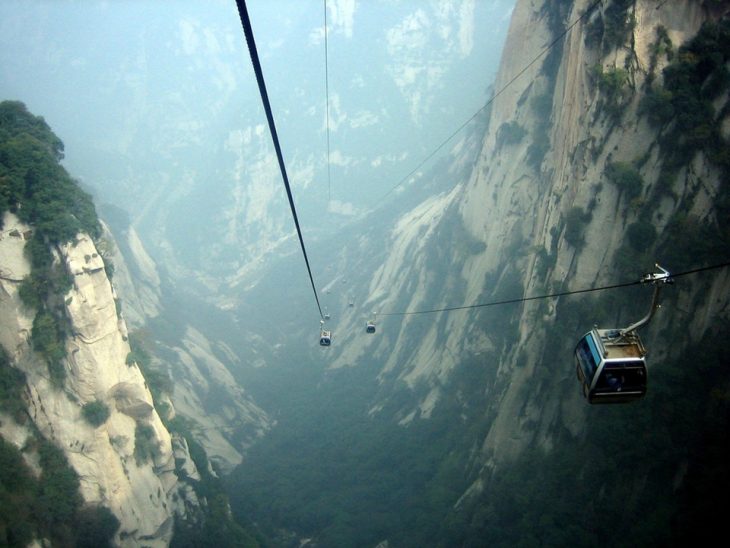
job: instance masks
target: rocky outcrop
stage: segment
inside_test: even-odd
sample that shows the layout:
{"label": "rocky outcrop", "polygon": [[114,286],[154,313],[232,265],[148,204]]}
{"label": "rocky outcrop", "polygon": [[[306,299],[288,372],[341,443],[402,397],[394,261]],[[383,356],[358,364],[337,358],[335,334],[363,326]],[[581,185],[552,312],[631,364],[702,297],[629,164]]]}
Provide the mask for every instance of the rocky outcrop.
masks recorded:
{"label": "rocky outcrop", "polygon": [[31,233],[28,227],[19,223],[14,215],[5,214],[3,218],[3,229],[0,233],[0,286],[0,342],[12,358],[17,358],[26,346],[31,332],[34,315],[23,306],[18,295],[18,288],[23,279],[30,274],[30,266],[23,253],[26,239],[30,238]]}
{"label": "rocky outcrop", "polygon": [[[223,472],[227,472],[241,462],[244,450],[270,428],[271,421],[238,384],[231,373],[232,368],[240,365],[240,359],[223,342],[209,339],[193,326],[181,323],[176,318],[172,320],[183,332],[181,340],[173,345],[159,341],[154,342],[160,351],[158,356],[153,357],[153,367],[164,372],[174,380],[173,392],[165,395],[172,411],[188,420],[196,439],[204,448],[209,459]],[[121,296],[122,315],[132,330],[145,328],[147,322],[165,313],[161,278],[156,262],[147,252],[133,226],[127,226],[114,236],[106,227],[104,238],[108,256],[114,265],[114,280]],[[113,387],[113,397],[118,410],[134,415],[144,413],[148,403],[135,395],[129,386],[121,383]]]}
{"label": "rocky outcrop", "polygon": [[[522,274],[524,295],[539,294],[558,287],[568,290],[607,284],[626,274],[617,267],[627,237],[626,228],[645,216],[651,200],[661,200],[650,219],[659,235],[673,215],[687,205],[680,199],[657,198],[661,167],[656,131],[638,111],[659,26],[666,28],[675,47],[694,36],[708,16],[699,3],[686,1],[660,4],[638,1],[632,9],[636,22],[624,46],[606,49],[587,44],[586,30],[590,17],[566,35],[553,81],[547,67],[537,64],[495,101],[487,138],[475,174],[466,190],[461,210],[465,224],[473,235],[486,239],[487,251],[465,268],[465,280],[479,280],[478,272],[505,272],[504,258],[516,255],[509,247],[516,237],[520,243],[514,263]],[[557,424],[577,434],[583,429],[585,414],[575,413],[578,390],[571,390],[561,402],[557,398],[537,403],[533,379],[547,345],[545,326],[555,320],[555,306],[526,303],[518,319],[519,349],[525,367],[518,367],[518,352],[507,353],[498,366],[506,380],[497,415],[482,449],[496,460],[509,459],[534,442],[549,449],[551,432]],[[511,80],[515,67],[524,65],[524,51],[537,52],[549,39],[550,20],[540,1],[523,1],[516,6],[496,89]],[[636,162],[641,158],[649,158],[640,168],[644,183],[638,202],[629,203],[618,188],[607,180],[605,173],[610,162]],[[683,187],[692,188],[703,178],[710,198],[693,205],[701,216],[712,215],[712,201],[719,188],[719,174],[700,157],[695,170],[678,175]],[[595,76],[597,66],[606,72],[627,67],[627,79],[618,117],[605,112],[606,98]],[[589,214],[584,219],[581,246],[567,238],[566,216],[574,207]],[[499,148],[497,141],[499,131],[507,122],[526,129],[528,136],[523,141]],[[549,148],[539,163],[530,157],[542,124],[541,116],[550,117]],[[565,15],[565,21],[576,21],[592,2],[576,1]],[[661,314],[654,319],[653,334],[683,319]],[[554,260],[552,266],[538,265],[540,251]],[[643,269],[652,270],[652,263],[635,265],[632,271],[637,278]],[[658,58],[655,72],[659,75],[667,59]],[[549,111],[538,112],[538,105],[549,100]],[[570,377],[570,366],[561,377]],[[688,338],[675,346],[698,339]],[[616,318],[621,323],[633,318]],[[650,342],[658,341],[649,333]]]}
{"label": "rocky outcrop", "polygon": [[140,328],[147,321],[158,316],[161,310],[161,283],[156,264],[146,251],[134,227],[130,226],[121,234],[114,236],[107,226],[103,224],[104,232],[103,240],[107,248],[106,254],[114,266],[114,284],[116,288],[123,297],[123,314],[130,329]]}
{"label": "rocky outcrop", "polygon": [[[170,541],[178,491],[183,490],[188,501],[193,495],[177,482],[175,456],[187,467],[189,476],[195,477],[192,463],[180,448],[174,453],[170,434],[160,420],[142,374],[135,363],[126,363],[130,352],[125,322],[117,313],[114,291],[106,275],[103,261],[90,237],[80,233],[74,242],[58,247],[55,260],[63,261],[73,278],[73,286],[64,297],[65,311],[71,332],[66,342],[66,378],[63,387],[54,386],[49,377],[47,365],[31,348],[29,341],[34,312],[23,306],[18,295],[19,284],[31,269],[23,255],[25,239],[22,235],[28,231],[12,214],[6,213],[0,248],[2,275],[0,282],[0,342],[10,355],[13,365],[25,373],[28,415],[40,433],[63,449],[71,465],[80,476],[82,498],[89,503],[98,503],[111,509],[122,524],[115,539],[120,546],[166,546]],[[101,401],[110,411],[108,419],[100,426],[92,426],[82,415],[83,405]],[[20,447],[29,433],[28,426],[20,426],[11,419],[3,421],[3,437]],[[136,433],[141,427],[151,432],[149,457],[139,455]]]}
{"label": "rocky outcrop", "polygon": [[244,450],[271,427],[272,423],[264,411],[255,404],[236,381],[226,365],[216,355],[209,340],[189,325],[179,345],[169,349],[176,354],[176,359],[170,363],[171,373],[175,381],[175,390],[171,397],[177,413],[189,420],[196,439],[205,449],[209,459],[223,472],[228,472],[241,462]]}

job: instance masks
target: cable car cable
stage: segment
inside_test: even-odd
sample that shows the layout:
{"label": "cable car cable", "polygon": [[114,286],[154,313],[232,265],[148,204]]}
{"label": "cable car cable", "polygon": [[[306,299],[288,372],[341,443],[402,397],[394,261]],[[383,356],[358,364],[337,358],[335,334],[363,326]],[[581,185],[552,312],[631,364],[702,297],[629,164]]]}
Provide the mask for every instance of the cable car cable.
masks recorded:
{"label": "cable car cable", "polygon": [[325,56],[325,81],[326,103],[326,131],[327,153],[327,169],[328,191],[328,209],[331,201],[331,173],[330,150],[330,122],[329,105],[330,101],[329,96],[328,60],[328,37],[327,14],[327,0],[323,0],[324,10],[324,34]]}
{"label": "cable car cable", "polygon": [[[564,296],[619,288],[640,285],[646,283],[645,279],[634,281],[592,288],[581,289],[549,294],[496,301],[471,305],[467,305],[437,309],[425,310],[407,312],[382,312],[378,314],[381,316],[399,316],[425,314],[444,312],[449,312],[468,309],[480,308],[538,300],[555,298]],[[675,278],[706,271],[723,268],[730,266],[730,262],[726,262],[710,266],[699,268],[671,275],[671,278]]]}
{"label": "cable car cable", "polygon": [[242,26],[248,47],[270,131],[276,152],[290,207],[308,272],[309,277],[321,319],[323,317],[322,310],[310,266],[295,206],[277,133],[261,66],[247,9],[245,0],[236,0]]}
{"label": "cable car cable", "polygon": [[450,141],[459,133],[483,111],[494,102],[494,100],[498,97],[553,47],[576,25],[584,18],[592,12],[595,7],[604,0],[596,0],[573,22],[556,38],[549,44],[531,61],[497,92],[480,108],[445,139],[413,169],[395,185],[378,199],[378,205],[398,187],[408,180],[425,164],[431,159]]}

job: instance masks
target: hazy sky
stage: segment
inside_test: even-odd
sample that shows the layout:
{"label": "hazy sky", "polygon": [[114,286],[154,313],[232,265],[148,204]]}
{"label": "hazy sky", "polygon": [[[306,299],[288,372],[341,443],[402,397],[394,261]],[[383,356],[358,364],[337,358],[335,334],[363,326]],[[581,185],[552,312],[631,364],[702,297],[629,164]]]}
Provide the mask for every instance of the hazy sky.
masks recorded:
{"label": "hazy sky", "polygon": [[[0,98],[25,101],[31,111],[44,117],[66,145],[66,165],[71,173],[96,190],[99,199],[129,210],[135,221],[157,226],[173,220],[158,218],[164,210],[183,212],[174,222],[185,225],[187,208],[203,208],[210,213],[237,204],[226,231],[262,221],[265,232],[290,231],[286,223],[269,224],[274,210],[288,217],[280,177],[234,0],[189,1],[3,0],[0,4]],[[249,0],[248,7],[290,178],[305,226],[323,226],[329,209],[348,215],[366,210],[487,101],[487,89],[495,75],[514,0],[327,0],[328,23],[332,201],[328,203],[325,119],[324,2],[320,0]],[[261,236],[240,234],[241,241]]]}

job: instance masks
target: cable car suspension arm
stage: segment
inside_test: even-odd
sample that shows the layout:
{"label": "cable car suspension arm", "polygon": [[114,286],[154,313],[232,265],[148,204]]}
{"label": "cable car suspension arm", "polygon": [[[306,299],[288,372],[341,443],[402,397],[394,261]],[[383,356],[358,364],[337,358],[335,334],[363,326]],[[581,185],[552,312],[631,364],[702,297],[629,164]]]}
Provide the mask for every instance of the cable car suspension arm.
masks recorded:
{"label": "cable car suspension arm", "polygon": [[654,290],[651,305],[649,310],[643,318],[626,328],[620,331],[620,335],[624,336],[631,333],[641,327],[649,323],[655,312],[660,307],[659,298],[661,290],[664,285],[673,283],[674,281],[669,272],[663,268],[658,264],[654,265],[662,271],[658,273],[650,273],[643,276],[640,283],[650,283],[654,285]]}

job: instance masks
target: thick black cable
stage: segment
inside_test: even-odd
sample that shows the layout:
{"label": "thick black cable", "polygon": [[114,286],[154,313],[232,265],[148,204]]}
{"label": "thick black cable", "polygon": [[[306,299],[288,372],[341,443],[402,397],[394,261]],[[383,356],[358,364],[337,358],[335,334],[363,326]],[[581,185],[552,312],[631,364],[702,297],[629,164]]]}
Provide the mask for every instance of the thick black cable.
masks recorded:
{"label": "thick black cable", "polygon": [[492,104],[497,97],[498,97],[553,47],[577,24],[584,18],[593,11],[594,8],[604,0],[596,0],[572,23],[557,37],[540,52],[537,56],[498,91],[480,108],[445,139],[413,169],[395,185],[383,195],[379,198],[378,203],[380,203],[397,188],[412,177],[419,169],[431,159],[449,142],[458,134],[483,111]]}
{"label": "thick black cable", "polygon": [[323,0],[324,10],[324,33],[325,55],[325,80],[326,102],[326,130],[327,152],[327,169],[328,191],[328,208],[331,201],[331,174],[330,151],[330,124],[329,105],[330,101],[329,96],[328,60],[328,36],[327,13],[327,0]]}
{"label": "thick black cable", "polygon": [[275,148],[281,173],[285,186],[291,211],[293,217],[312,288],[321,319],[323,319],[323,315],[311,270],[290,186],[270,104],[255,42],[251,24],[247,10],[245,0],[236,0],[243,30],[244,32],[254,70],[272,138]]}
{"label": "thick black cable", "polygon": [[[454,311],[519,303],[536,300],[548,299],[571,295],[607,290],[644,284],[646,280],[636,280],[638,281],[628,282],[605,286],[568,291],[549,294],[496,301],[471,305],[467,305],[437,309],[406,312],[392,312],[378,313],[379,316],[400,316],[425,314]],[[723,268],[730,266],[730,262],[727,262],[686,271],[676,274],[670,274],[670,279],[698,273],[711,270]]]}

